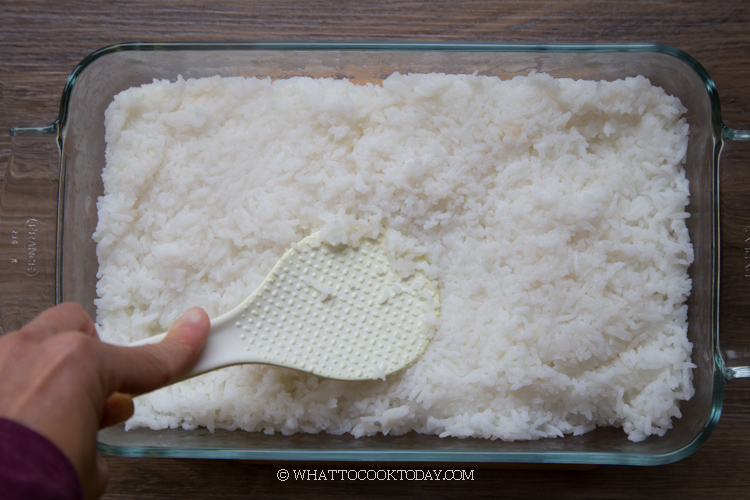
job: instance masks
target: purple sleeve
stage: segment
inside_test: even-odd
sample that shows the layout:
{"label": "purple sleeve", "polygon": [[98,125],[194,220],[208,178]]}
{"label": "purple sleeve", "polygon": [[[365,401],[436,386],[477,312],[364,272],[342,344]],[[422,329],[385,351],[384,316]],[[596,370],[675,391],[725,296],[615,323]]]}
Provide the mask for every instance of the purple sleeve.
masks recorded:
{"label": "purple sleeve", "polygon": [[4,500],[34,500],[38,499],[53,500],[79,500],[83,498],[82,487],[74,467],[65,455],[50,440],[25,426],[4,418],[0,418],[0,497]]}

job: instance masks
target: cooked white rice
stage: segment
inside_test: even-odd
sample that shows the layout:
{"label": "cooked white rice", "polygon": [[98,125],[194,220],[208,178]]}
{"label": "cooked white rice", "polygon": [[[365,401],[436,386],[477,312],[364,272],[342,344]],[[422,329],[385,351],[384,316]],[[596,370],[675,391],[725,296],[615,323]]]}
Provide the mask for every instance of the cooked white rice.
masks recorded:
{"label": "cooked white rice", "polygon": [[686,270],[693,257],[685,223],[689,189],[682,166],[689,134],[682,104],[641,76],[614,82],[572,81],[535,73],[509,80],[473,75],[393,74],[380,85],[359,85],[343,80],[300,78],[284,80],[229,78],[159,81],[119,93],[106,113],[106,164],[96,239],[99,263],[97,318],[104,339],[120,344],[163,331],[188,307],[201,304],[213,317],[230,309],[251,292],[289,245],[319,228],[331,243],[348,243],[386,231],[400,253],[425,252],[441,290],[441,319],[432,342],[417,363],[384,381],[340,382],[269,366],[247,365],[216,371],[138,398],[136,412],[127,427],[237,429],[269,433],[400,434],[412,431],[437,435],[514,440],[580,434],[601,426],[620,426],[634,442],[665,433],[680,414],[679,403],[693,396],[686,300],[692,286]]}

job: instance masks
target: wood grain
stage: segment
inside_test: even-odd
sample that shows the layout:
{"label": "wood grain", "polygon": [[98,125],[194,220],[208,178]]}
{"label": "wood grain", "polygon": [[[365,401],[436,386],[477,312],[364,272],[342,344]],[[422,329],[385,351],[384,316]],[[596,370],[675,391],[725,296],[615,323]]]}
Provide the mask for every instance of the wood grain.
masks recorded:
{"label": "wood grain", "polygon": [[[102,46],[125,41],[396,40],[514,42],[653,42],[674,45],[695,57],[713,76],[721,97],[725,122],[736,129],[750,129],[750,3],[746,0],[706,1],[496,1],[486,0],[442,1],[400,0],[364,2],[267,0],[210,2],[204,1],[0,1],[0,170],[7,165],[11,143],[5,131],[12,126],[45,124],[55,120],[61,91],[69,73],[84,56]],[[601,466],[593,470],[508,470],[475,466],[473,482],[277,481],[276,472],[286,464],[257,464],[234,461],[108,458],[111,476],[105,499],[147,498],[152,499],[318,498],[335,497],[380,498],[552,498],[607,499],[645,498],[662,499],[750,498],[750,383],[743,380],[729,382],[724,395],[725,409],[716,431],[697,453],[675,464],[646,468]],[[739,348],[750,345],[746,332],[750,319],[750,282],[745,277],[746,226],[750,225],[750,144],[731,143],[722,159],[722,340]]]}

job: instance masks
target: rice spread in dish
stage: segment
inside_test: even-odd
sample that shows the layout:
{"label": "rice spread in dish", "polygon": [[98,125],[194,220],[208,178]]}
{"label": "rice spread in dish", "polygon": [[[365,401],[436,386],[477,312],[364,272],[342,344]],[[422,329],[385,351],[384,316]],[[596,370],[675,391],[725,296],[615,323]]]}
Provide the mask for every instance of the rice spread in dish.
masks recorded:
{"label": "rice spread in dish", "polygon": [[682,164],[687,150],[688,128],[681,102],[640,76],[612,82],[576,81],[536,73],[507,80],[477,75],[393,74],[378,85],[301,77],[279,80],[234,77],[153,82],[118,94],[106,112],[106,160],[95,237],[99,262],[97,317],[103,339],[120,344],[165,331],[188,306],[202,305],[213,318],[233,307],[254,290],[287,247],[318,229],[328,242],[356,245],[361,238],[386,234],[391,255],[406,275],[420,264],[440,285],[441,313],[431,344],[416,364],[384,380],[341,382],[270,366],[242,365],[213,372],[136,399],[136,412],[126,427],[236,429],[269,433],[402,434],[410,431],[445,436],[524,440],[584,433],[598,426],[620,426],[633,442],[665,433],[680,414],[679,404],[693,395],[686,301],[691,285],[687,270],[694,257],[685,222],[689,188]]}

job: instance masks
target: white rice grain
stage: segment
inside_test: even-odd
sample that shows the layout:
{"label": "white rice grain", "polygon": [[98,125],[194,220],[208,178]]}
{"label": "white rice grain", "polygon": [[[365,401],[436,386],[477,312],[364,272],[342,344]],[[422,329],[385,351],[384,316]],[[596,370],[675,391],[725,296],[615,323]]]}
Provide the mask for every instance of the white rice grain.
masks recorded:
{"label": "white rice grain", "polygon": [[476,75],[394,74],[380,85],[356,85],[344,80],[297,78],[285,80],[230,78],[160,81],[121,92],[106,112],[106,165],[96,238],[99,263],[97,319],[106,340],[123,343],[164,331],[186,308],[199,303],[213,317],[231,308],[252,291],[288,246],[318,229],[327,242],[358,245],[360,239],[386,232],[391,255],[405,275],[423,267],[440,281],[441,314],[434,339],[417,363],[387,380],[340,382],[266,366],[241,366],[210,373],[142,397],[127,427],[237,429],[269,433],[324,432],[356,435],[417,433],[511,440],[582,434],[598,425],[622,427],[633,441],[664,434],[679,414],[679,403],[693,396],[685,301],[692,286],[686,270],[693,257],[685,222],[689,187],[682,167],[689,129],[680,102],[641,76],[614,82],[575,81],[538,74],[507,80]]}

